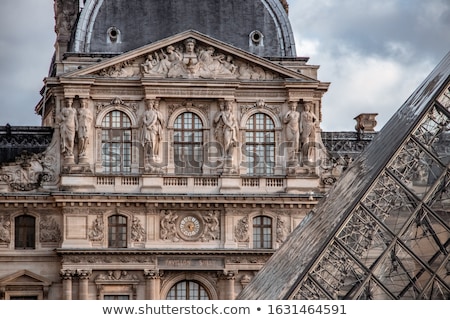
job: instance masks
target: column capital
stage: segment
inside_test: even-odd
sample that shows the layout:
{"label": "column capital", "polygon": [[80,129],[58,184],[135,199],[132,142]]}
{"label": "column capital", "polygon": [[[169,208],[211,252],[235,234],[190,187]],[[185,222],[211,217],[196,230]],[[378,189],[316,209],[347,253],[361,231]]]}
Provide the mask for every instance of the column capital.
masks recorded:
{"label": "column capital", "polygon": [[144,272],[144,277],[147,279],[158,279],[162,277],[164,273],[163,271],[156,269],[145,269]]}
{"label": "column capital", "polygon": [[71,280],[76,274],[76,270],[66,269],[61,269],[60,272],[60,277],[64,280]]}
{"label": "column capital", "polygon": [[89,279],[92,274],[92,270],[88,270],[78,269],[76,273],[77,273],[78,277],[82,280],[89,280]]}

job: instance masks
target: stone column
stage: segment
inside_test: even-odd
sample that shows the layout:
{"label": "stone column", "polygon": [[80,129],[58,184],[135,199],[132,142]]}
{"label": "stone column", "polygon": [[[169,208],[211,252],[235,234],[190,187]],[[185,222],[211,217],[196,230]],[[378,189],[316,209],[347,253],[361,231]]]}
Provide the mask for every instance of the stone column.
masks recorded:
{"label": "stone column", "polygon": [[237,271],[231,270],[224,270],[223,273],[219,273],[220,285],[220,295],[219,299],[222,300],[234,300],[235,298],[235,278],[237,274]]}
{"label": "stone column", "polygon": [[63,291],[63,295],[62,299],[65,300],[72,300],[72,280],[75,273],[75,271],[73,270],[68,270],[64,269],[60,271],[60,275],[62,279]]}
{"label": "stone column", "polygon": [[160,294],[160,288],[162,272],[158,270],[144,270],[144,276],[146,280],[146,299],[149,300],[159,300],[161,299]]}
{"label": "stone column", "polygon": [[77,274],[79,278],[79,299],[82,300],[88,300],[88,291],[89,279],[92,274],[92,270],[77,270]]}

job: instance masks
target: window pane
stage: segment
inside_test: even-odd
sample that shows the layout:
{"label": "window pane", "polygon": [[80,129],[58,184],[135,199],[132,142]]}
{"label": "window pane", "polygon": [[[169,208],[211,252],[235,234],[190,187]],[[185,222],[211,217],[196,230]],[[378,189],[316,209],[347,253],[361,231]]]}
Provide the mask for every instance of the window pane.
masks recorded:
{"label": "window pane", "polygon": [[35,217],[23,215],[15,218],[15,249],[35,249]]}
{"label": "window pane", "polygon": [[201,173],[202,169],[203,155],[203,126],[200,118],[196,114],[189,112],[180,114],[175,121],[174,130],[174,152],[175,172],[179,174]]}
{"label": "window pane", "polygon": [[170,290],[166,298],[168,300],[209,300],[210,298],[207,292],[202,285],[196,282],[192,281],[182,281],[173,286]]}
{"label": "window pane", "polygon": [[108,247],[117,248],[127,248],[127,218],[123,216],[119,215],[115,215],[108,218]]}
{"label": "window pane", "polygon": [[131,172],[131,164],[132,160],[131,153],[131,141],[132,137],[131,128],[131,122],[127,115],[119,111],[112,111],[105,116],[102,122],[102,163],[105,173],[127,173]]}
{"label": "window pane", "polygon": [[257,217],[253,218],[253,247],[257,249],[268,249],[272,248],[272,220],[270,217],[262,216]]}
{"label": "window pane", "polygon": [[273,120],[267,115],[262,113],[258,113],[250,117],[246,126],[246,150],[248,174],[261,175],[269,175],[274,173],[275,159],[275,132]]}

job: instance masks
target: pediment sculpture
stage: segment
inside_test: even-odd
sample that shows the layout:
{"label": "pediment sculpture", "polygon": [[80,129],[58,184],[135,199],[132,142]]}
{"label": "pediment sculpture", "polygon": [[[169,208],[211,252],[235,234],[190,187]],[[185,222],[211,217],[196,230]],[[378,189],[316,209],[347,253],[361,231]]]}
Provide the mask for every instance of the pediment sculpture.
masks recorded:
{"label": "pediment sculpture", "polygon": [[169,45],[164,48],[159,48],[149,52],[146,55],[120,62],[114,65],[96,72],[99,76],[112,78],[121,77],[169,78],[196,79],[227,79],[250,80],[271,80],[281,78],[278,73],[262,67],[255,63],[246,60],[207,44],[202,43],[193,38],[188,38],[183,41]]}

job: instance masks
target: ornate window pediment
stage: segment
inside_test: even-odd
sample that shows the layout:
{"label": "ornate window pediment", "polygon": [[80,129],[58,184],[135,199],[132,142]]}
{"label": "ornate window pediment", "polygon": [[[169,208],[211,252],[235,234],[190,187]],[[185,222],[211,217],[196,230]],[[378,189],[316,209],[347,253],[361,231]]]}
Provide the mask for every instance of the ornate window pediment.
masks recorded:
{"label": "ornate window pediment", "polygon": [[31,272],[27,270],[21,270],[17,272],[5,277],[0,280],[0,299],[4,299],[8,300],[17,298],[18,299],[32,299],[41,300],[47,298],[48,290],[52,282],[46,278]]}

